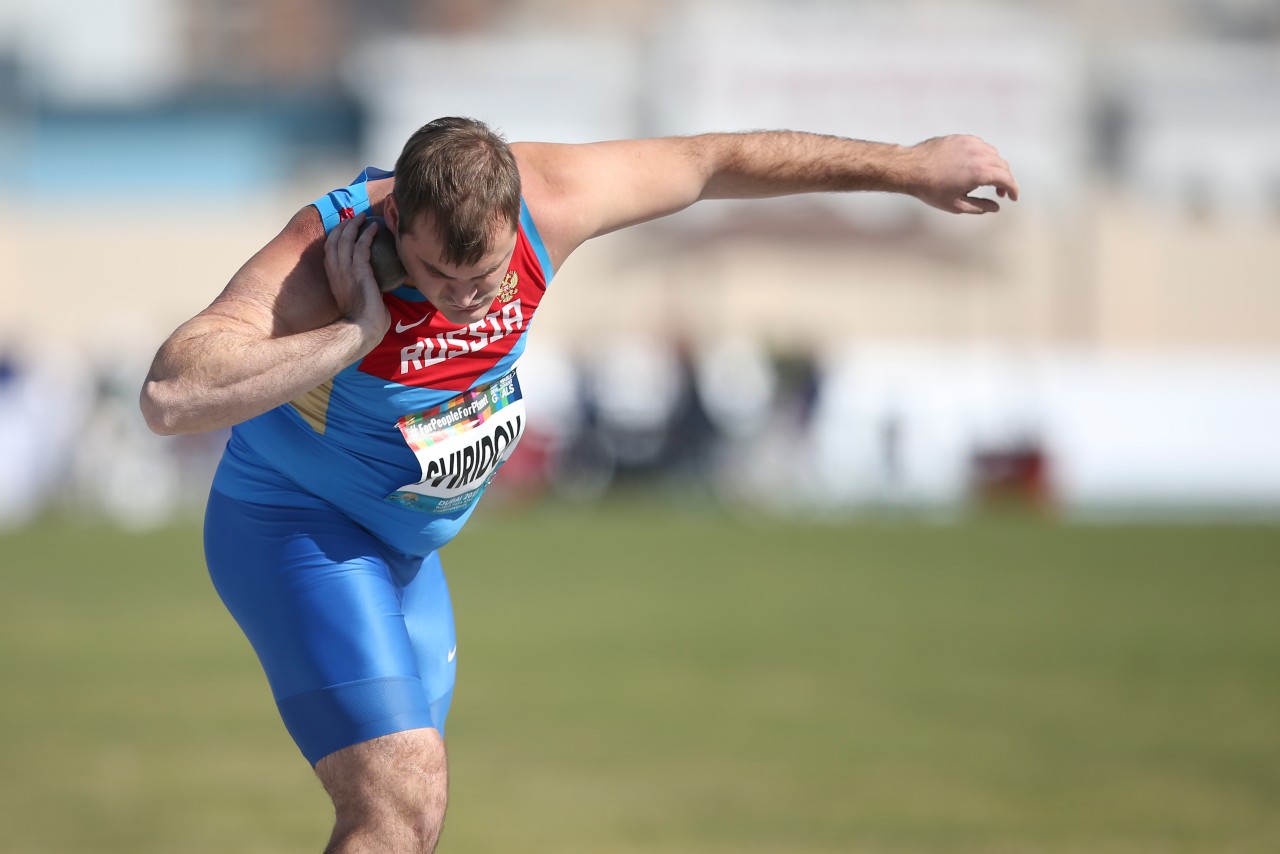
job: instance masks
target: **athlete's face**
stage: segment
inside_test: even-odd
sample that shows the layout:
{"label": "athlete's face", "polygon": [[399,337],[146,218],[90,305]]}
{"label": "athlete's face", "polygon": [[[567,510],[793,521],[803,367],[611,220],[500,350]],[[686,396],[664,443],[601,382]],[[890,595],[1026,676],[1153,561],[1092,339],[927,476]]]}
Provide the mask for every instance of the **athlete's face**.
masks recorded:
{"label": "athlete's face", "polygon": [[430,219],[420,216],[406,230],[405,223],[399,221],[393,197],[389,197],[385,220],[396,236],[398,252],[412,285],[424,295],[452,324],[464,325],[481,320],[488,313],[509,269],[516,242],[516,229],[505,224],[499,225],[490,241],[492,250],[473,265],[454,265],[444,261],[444,247]]}

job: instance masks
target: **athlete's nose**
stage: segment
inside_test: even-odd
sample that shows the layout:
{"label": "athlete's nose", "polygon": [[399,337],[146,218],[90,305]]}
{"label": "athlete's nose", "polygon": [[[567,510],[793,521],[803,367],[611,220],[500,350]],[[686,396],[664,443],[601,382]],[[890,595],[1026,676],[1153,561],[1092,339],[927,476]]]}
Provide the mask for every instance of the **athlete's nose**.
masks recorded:
{"label": "athlete's nose", "polygon": [[453,289],[452,296],[455,303],[460,306],[468,305],[475,302],[480,297],[480,288],[479,283],[475,282],[460,283],[460,284]]}

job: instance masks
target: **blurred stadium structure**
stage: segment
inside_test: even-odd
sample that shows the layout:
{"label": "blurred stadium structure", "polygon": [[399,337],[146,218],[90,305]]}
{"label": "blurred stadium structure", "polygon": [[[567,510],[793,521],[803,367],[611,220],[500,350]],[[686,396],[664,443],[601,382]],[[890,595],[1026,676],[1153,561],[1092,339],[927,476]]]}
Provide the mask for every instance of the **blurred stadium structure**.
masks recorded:
{"label": "blurred stadium structure", "polygon": [[780,126],[908,143],[946,132],[971,132],[996,143],[1015,168],[1025,199],[998,217],[956,218],[889,196],[830,196],[745,204],[716,203],[585,246],[557,278],[522,372],[536,427],[499,482],[508,497],[555,493],[586,500],[620,484],[642,484],[778,510],[847,512],[886,507],[948,512],[980,501],[1016,500],[1074,515],[1127,513],[1280,515],[1280,4],[1272,0],[998,3],[759,2],[642,0],[600,5],[566,0],[311,2],[296,0],[104,0],[98,3],[0,1],[0,173],[15,198],[0,215],[4,277],[0,307],[0,525],[19,524],[54,503],[99,510],[138,526],[199,507],[223,435],[160,439],[147,434],[133,403],[148,360],[165,333],[203,306],[295,209],[372,164],[390,166],[407,132],[439,114],[477,115],[516,139],[579,140]]}

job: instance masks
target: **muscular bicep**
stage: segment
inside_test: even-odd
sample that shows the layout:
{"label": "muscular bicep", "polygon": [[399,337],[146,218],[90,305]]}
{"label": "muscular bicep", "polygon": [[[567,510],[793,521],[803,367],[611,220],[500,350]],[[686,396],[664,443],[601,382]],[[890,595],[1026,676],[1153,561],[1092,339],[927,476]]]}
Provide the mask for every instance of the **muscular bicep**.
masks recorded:
{"label": "muscular bicep", "polygon": [[523,191],[556,267],[584,240],[683,210],[703,196],[709,177],[708,163],[694,138],[662,138],[573,145],[538,143],[516,143],[512,147],[520,167]]}
{"label": "muscular bicep", "polygon": [[233,276],[223,291],[195,320],[204,319],[205,324],[223,321],[230,327],[272,338],[308,331],[330,323],[339,315],[324,268],[324,230],[317,211],[309,206],[298,212],[280,233],[246,262]]}

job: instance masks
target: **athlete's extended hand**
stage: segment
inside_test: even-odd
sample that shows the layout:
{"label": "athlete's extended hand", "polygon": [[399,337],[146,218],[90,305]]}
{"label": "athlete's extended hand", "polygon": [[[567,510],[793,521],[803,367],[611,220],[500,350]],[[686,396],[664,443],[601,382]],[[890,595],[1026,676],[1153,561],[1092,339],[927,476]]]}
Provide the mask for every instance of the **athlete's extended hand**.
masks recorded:
{"label": "athlete's extended hand", "polygon": [[375,221],[361,232],[361,227],[366,219],[365,214],[361,213],[340,223],[329,232],[325,244],[325,267],[331,291],[342,316],[359,326],[370,349],[381,340],[390,324],[390,315],[383,301],[370,261],[371,245],[381,226]]}
{"label": "athlete's extended hand", "polygon": [[907,149],[914,160],[911,193],[927,204],[947,212],[976,214],[999,211],[1000,207],[996,201],[970,195],[978,187],[993,186],[999,196],[1018,201],[1018,187],[1008,164],[991,145],[976,137],[965,135],[953,135],[929,139]]}

